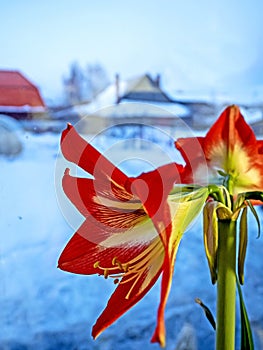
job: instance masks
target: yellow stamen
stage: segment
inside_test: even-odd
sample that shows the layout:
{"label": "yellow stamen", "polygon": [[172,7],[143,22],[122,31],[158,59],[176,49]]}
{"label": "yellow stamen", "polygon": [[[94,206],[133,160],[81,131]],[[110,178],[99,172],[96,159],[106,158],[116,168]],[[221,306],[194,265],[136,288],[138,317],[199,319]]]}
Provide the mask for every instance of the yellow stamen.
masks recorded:
{"label": "yellow stamen", "polygon": [[93,267],[95,268],[99,268],[100,266],[99,267],[100,262],[98,261],[94,263]]}
{"label": "yellow stamen", "polygon": [[107,279],[109,275],[109,271],[106,267],[104,270],[104,275],[105,279]]}
{"label": "yellow stamen", "polygon": [[[109,277],[114,278],[114,284],[122,284],[127,283],[133,281],[131,286],[125,297],[128,300],[134,288],[141,277],[151,266],[153,260],[159,257],[162,257],[163,249],[163,245],[161,241],[158,237],[145,249],[139,254],[137,256],[126,263],[122,263],[116,255],[112,260],[112,267],[104,267],[100,266],[100,262],[98,261],[94,263],[94,268],[97,268],[103,271],[103,274],[105,278]],[[119,281],[120,277],[123,280]]]}
{"label": "yellow stamen", "polygon": [[122,264],[118,259],[119,258],[115,257],[112,259],[112,265],[114,266],[118,266],[118,268],[122,271],[124,271],[124,268]]}
{"label": "yellow stamen", "polygon": [[115,256],[112,260],[112,265],[115,265],[116,263],[117,257]]}
{"label": "yellow stamen", "polygon": [[129,269],[129,263],[125,264],[124,263],[123,268],[124,272],[127,273]]}

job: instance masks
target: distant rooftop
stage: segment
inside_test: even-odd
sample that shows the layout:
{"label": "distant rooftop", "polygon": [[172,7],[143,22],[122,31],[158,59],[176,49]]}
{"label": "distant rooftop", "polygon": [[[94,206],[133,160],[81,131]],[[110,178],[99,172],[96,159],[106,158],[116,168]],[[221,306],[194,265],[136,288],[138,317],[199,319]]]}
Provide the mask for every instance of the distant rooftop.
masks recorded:
{"label": "distant rooftop", "polygon": [[31,82],[21,73],[19,71],[5,70],[0,70],[0,112],[23,112],[43,112],[45,109],[45,105],[37,87]]}

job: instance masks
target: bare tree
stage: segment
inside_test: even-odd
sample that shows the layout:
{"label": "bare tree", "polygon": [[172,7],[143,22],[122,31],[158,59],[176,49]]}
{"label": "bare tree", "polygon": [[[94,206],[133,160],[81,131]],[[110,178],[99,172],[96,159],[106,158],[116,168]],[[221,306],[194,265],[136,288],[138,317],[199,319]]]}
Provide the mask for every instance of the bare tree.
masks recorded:
{"label": "bare tree", "polygon": [[63,79],[63,84],[66,104],[72,105],[84,102],[90,101],[100,92],[108,85],[109,81],[105,70],[102,65],[98,63],[88,64],[87,65],[85,70],[81,68],[81,67],[77,61],[71,63],[69,70],[69,75]]}
{"label": "bare tree", "polygon": [[109,84],[109,80],[106,72],[104,68],[101,64],[97,63],[93,64],[88,64],[86,69],[86,73],[87,79],[89,83],[91,95],[91,98],[93,98],[100,92]]}

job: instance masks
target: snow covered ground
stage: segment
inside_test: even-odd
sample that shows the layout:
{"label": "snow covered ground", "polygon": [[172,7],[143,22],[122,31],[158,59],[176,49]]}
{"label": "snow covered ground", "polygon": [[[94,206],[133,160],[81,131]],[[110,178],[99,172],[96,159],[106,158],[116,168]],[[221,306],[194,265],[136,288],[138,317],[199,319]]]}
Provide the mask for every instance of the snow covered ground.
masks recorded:
{"label": "snow covered ground", "polygon": [[[66,273],[57,269],[57,260],[64,246],[73,233],[72,223],[65,219],[60,208],[61,199],[58,193],[59,203],[56,196],[59,172],[57,165],[61,168],[61,155],[58,159],[59,134],[38,134],[25,133],[20,135],[23,142],[24,150],[18,157],[10,159],[0,157],[0,332],[0,350],[87,350],[131,350],[141,348],[145,350],[158,349],[158,345],[149,343],[155,326],[156,314],[160,293],[160,282],[155,286],[145,298],[94,341],[90,335],[92,325],[104,307],[114,287],[113,283],[98,276],[80,276]],[[184,236],[178,255],[173,285],[166,312],[167,336],[167,349],[175,350],[181,334],[190,329],[196,340],[198,350],[213,350],[214,332],[194,299],[198,297],[215,312],[215,287],[211,285],[208,269],[203,250],[201,219]],[[159,138],[159,146],[154,146],[153,138],[141,144],[138,140],[131,145],[109,137],[102,136],[94,140],[95,144],[132,175],[177,157],[164,137]],[[263,349],[263,314],[262,301],[263,293],[262,260],[263,243],[262,238],[256,239],[257,234],[253,219],[250,234],[244,293],[252,323],[257,349]],[[139,153],[137,159],[133,159],[137,149]],[[260,208],[259,213],[262,218],[262,212]]]}

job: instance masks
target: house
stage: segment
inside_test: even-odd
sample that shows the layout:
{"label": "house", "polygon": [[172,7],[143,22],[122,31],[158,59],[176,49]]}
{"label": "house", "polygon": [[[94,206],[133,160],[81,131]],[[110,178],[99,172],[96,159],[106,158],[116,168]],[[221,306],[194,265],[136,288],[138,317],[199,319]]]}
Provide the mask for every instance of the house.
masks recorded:
{"label": "house", "polygon": [[41,118],[45,116],[46,108],[45,104],[43,100],[37,87],[31,82],[21,73],[19,71],[9,70],[0,70],[0,114],[8,115],[15,118],[19,120],[28,120],[36,118]]}
{"label": "house", "polygon": [[160,86],[160,75],[158,74],[154,80],[148,73],[143,75],[123,82],[123,83],[120,82],[120,78],[117,73],[115,78],[116,98],[117,103],[128,101],[136,101],[160,103],[175,103],[168,95]]}
{"label": "house", "polygon": [[95,133],[107,128],[115,125],[134,124],[142,124],[167,128],[175,128],[179,124],[191,125],[191,114],[189,109],[181,104],[177,103],[161,88],[159,74],[154,80],[149,74],[145,74],[138,77],[127,80],[121,80],[118,74],[116,75],[115,82],[111,84],[94,98],[92,102],[88,104],[79,104],[67,110],[60,111],[60,116],[79,116],[83,125],[83,130],[88,133]]}

